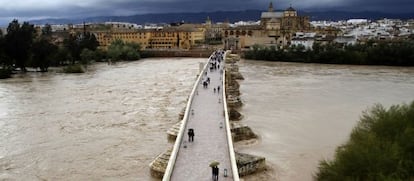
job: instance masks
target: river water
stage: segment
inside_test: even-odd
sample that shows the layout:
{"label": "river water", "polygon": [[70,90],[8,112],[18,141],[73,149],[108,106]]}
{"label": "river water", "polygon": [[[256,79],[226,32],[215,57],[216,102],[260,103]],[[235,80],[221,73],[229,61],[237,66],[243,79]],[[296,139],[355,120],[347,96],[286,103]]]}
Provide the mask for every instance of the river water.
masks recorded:
{"label": "river water", "polygon": [[257,61],[245,61],[240,64],[240,71],[246,79],[240,82],[241,86],[242,99],[245,104],[241,111],[244,115],[243,123],[249,125],[261,138],[259,142],[253,145],[238,148],[240,152],[250,153],[266,157],[267,163],[273,167],[274,176],[267,180],[276,179],[284,181],[297,181],[312,180],[312,176],[316,171],[320,159],[332,158],[335,148],[347,140],[352,129],[356,124],[363,111],[377,103],[381,104],[387,107],[394,104],[409,103],[414,100],[414,68],[370,66],[327,65],[313,64],[265,62]]}
{"label": "river water", "polygon": [[104,64],[96,64],[90,67],[86,74],[30,73],[6,80],[0,80],[0,180],[147,180],[151,180],[148,165],[157,155],[165,151],[169,145],[166,132],[172,125],[178,121],[178,114],[184,106],[195,80],[200,61],[205,59],[188,59],[175,58],[171,59],[149,59],[133,62],[121,63],[111,66]]}
{"label": "river water", "polygon": [[[185,105],[198,71],[199,63],[206,59],[171,58],[173,59],[147,59],[134,62],[119,63],[115,65],[95,64],[84,74],[38,73],[31,73],[0,81],[0,180],[151,180],[148,165],[156,156],[166,150],[171,144],[167,142],[166,131],[178,121],[178,114]],[[346,140],[362,111],[376,103],[380,103],[387,106],[414,100],[414,68],[403,68],[277,63],[271,62],[245,61],[240,63],[240,70],[246,79],[241,82],[242,98],[245,104],[241,111],[245,117],[243,121],[262,137],[257,144],[237,147],[238,151],[264,156],[274,171],[268,179],[293,180],[311,180],[319,159],[332,157],[335,147]]]}

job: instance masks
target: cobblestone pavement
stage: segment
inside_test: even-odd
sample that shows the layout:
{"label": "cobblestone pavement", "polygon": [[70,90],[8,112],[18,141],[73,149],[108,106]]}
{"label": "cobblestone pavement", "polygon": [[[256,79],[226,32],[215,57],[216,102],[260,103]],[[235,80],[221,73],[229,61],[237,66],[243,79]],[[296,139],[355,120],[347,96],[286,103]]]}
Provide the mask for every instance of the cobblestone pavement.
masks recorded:
{"label": "cobblestone pavement", "polygon": [[[197,88],[197,93],[194,97],[191,109],[194,110],[194,114],[190,115],[188,122],[185,129],[185,132],[177,158],[171,179],[173,181],[212,181],[212,170],[209,166],[210,162],[215,160],[220,162],[219,169],[219,181],[228,180],[233,180],[226,133],[225,125],[223,104],[222,100],[218,100],[222,98],[221,74],[219,69],[218,69],[211,72],[208,70],[207,76],[202,77],[204,81],[208,76],[210,79],[210,83],[207,88],[204,88],[202,84],[199,84]],[[190,128],[194,129],[194,142],[189,142],[187,133]],[[227,169],[227,177],[223,176],[224,169]],[[220,85],[220,93],[217,92],[217,87]],[[212,88],[216,88],[216,92],[214,92]]]}

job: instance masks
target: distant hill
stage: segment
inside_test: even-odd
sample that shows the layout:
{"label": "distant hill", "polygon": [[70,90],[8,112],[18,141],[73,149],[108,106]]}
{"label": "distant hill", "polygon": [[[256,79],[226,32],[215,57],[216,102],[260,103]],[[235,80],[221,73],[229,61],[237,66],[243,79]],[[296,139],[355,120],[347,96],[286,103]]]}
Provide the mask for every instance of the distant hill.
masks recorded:
{"label": "distant hill", "polygon": [[[47,24],[45,23],[54,24],[78,24],[84,22],[93,22],[95,23],[111,21],[118,22],[127,22],[139,24],[152,23],[167,23],[183,21],[189,23],[204,23],[207,16],[208,16],[215,22],[223,22],[228,19],[230,22],[245,21],[259,21],[262,10],[246,10],[244,11],[223,11],[211,12],[189,13],[171,13],[149,14],[126,16],[106,16],[92,17],[81,19],[50,19],[32,20],[31,23],[36,24]],[[404,13],[398,14],[375,12],[350,12],[336,11],[314,12],[308,12],[298,11],[299,15],[307,15],[313,20],[333,20],[333,21],[359,18],[375,20],[385,18],[410,19],[414,18],[414,13]]]}

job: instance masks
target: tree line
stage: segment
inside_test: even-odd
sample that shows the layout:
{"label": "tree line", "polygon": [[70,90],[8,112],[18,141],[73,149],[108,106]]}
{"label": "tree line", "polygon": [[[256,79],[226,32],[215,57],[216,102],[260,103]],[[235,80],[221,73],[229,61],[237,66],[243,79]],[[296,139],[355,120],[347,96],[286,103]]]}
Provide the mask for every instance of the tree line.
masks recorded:
{"label": "tree line", "polygon": [[266,47],[257,45],[253,46],[253,49],[245,52],[244,57],[247,59],[292,62],[316,63],[335,64],[371,65],[405,66],[414,66],[414,41],[388,42],[378,42],[370,41],[364,44],[348,45],[343,46],[339,44],[328,44],[324,45],[317,43],[314,44],[312,49],[307,49],[303,46],[292,46],[286,49],[278,49],[275,47]]}
{"label": "tree line", "polygon": [[13,20],[8,26],[5,35],[0,31],[0,78],[8,78],[15,71],[27,72],[27,67],[34,68],[39,71],[47,73],[49,66],[86,65],[94,60],[99,61],[111,59],[112,61],[123,60],[135,60],[140,58],[139,53],[140,45],[135,43],[125,43],[120,40],[113,42],[108,49],[111,51],[106,51],[96,48],[100,45],[94,34],[87,32],[80,32],[73,34],[69,34],[65,37],[61,46],[56,45],[53,41],[52,33],[52,29],[50,25],[45,25],[40,32],[36,32],[35,26],[24,21],[21,25],[17,20]]}

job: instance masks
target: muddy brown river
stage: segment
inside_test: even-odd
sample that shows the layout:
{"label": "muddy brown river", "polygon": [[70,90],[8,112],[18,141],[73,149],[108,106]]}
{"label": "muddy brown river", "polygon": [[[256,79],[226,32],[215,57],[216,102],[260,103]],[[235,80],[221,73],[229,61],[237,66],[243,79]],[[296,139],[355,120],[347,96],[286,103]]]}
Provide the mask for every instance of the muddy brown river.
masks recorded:
{"label": "muddy brown river", "polygon": [[[178,121],[178,114],[185,105],[198,71],[199,63],[205,59],[180,58],[148,59],[135,62],[125,62],[110,66],[102,63],[91,66],[86,74],[38,73],[31,73],[0,81],[0,180],[153,180],[149,173],[149,163],[169,146],[166,137],[166,131]],[[376,103],[380,103],[387,106],[414,100],[414,68],[350,66],[281,63],[252,61],[243,61],[240,65],[240,70],[246,79],[241,82],[242,98],[245,104],[241,111],[245,117],[243,122],[252,127],[254,131],[260,135],[260,141],[252,145],[236,147],[238,151],[265,156],[269,165],[273,168],[272,177],[281,180],[311,180],[319,159],[331,157],[335,148],[346,140],[362,111]]]}
{"label": "muddy brown river", "polygon": [[266,157],[267,163],[272,166],[274,172],[268,180],[299,181],[312,180],[312,176],[316,171],[319,160],[333,157],[335,148],[346,141],[352,129],[356,124],[362,112],[377,103],[381,104],[387,107],[394,104],[409,103],[414,100],[414,68],[374,66],[326,65],[314,64],[284,63],[253,61],[244,61],[240,66],[240,71],[246,79],[241,84],[242,98],[245,104],[241,111],[245,117],[243,122],[251,127],[261,138],[259,143],[246,147],[238,147],[241,152],[250,153]]}

